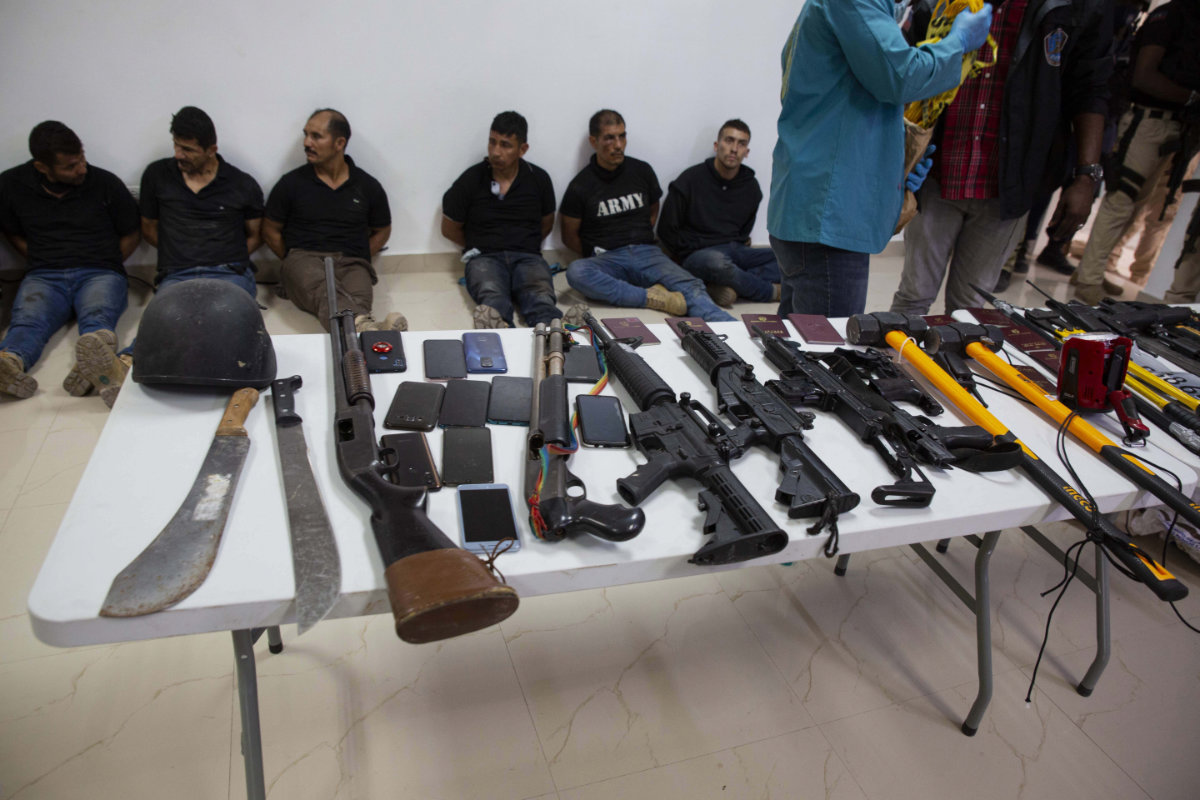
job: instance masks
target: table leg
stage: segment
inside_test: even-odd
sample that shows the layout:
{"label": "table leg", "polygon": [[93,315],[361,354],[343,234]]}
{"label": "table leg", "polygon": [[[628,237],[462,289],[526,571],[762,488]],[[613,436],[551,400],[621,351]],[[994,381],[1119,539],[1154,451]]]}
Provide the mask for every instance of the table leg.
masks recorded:
{"label": "table leg", "polygon": [[270,626],[267,630],[269,652],[273,654],[278,654],[282,652],[283,648],[280,629],[279,626]]}
{"label": "table leg", "polygon": [[[241,746],[244,762],[248,800],[266,800],[258,701],[256,670],[253,644],[257,636],[251,630],[234,630],[232,634],[234,647],[242,731]],[[278,637],[278,628],[273,628],[275,632]]]}
{"label": "table leg", "polygon": [[1087,697],[1093,692],[1096,684],[1107,664],[1111,653],[1110,612],[1108,592],[1109,584],[1108,564],[1100,545],[1093,548],[1095,552],[1095,581],[1097,653],[1087,672],[1076,688],[1079,695]]}
{"label": "table leg", "polygon": [[977,636],[977,662],[979,685],[977,696],[961,728],[963,733],[969,736],[975,735],[991,698],[993,690],[989,565],[1001,531],[990,531],[984,535],[977,554],[975,564],[975,609]]}

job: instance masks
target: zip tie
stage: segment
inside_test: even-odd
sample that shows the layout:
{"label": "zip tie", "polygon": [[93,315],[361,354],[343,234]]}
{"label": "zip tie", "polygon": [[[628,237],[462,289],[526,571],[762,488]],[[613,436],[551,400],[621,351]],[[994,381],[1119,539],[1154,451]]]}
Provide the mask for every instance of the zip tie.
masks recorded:
{"label": "zip tie", "polygon": [[908,336],[897,352],[895,359],[897,364],[903,364],[903,354],[905,347],[907,347],[910,342],[919,348],[919,345],[912,336]]}

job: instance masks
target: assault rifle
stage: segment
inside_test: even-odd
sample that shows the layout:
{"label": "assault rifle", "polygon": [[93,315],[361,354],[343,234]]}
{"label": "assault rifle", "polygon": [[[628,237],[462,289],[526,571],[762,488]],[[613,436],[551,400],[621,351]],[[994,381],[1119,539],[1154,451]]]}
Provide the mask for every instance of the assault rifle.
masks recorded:
{"label": "assault rifle", "polygon": [[627,340],[616,340],[603,331],[596,319],[587,313],[585,320],[612,373],[642,411],[629,414],[630,429],[636,448],[649,459],[632,474],[617,481],[618,492],[631,506],[640,503],[669,478],[693,477],[704,486],[697,505],[708,513],[702,529],[713,537],[692,556],[690,562],[703,565],[729,564],[776,553],[785,547],[789,539],[731,471],[728,463],[743,454],[745,448],[715,414],[683,392],[679,397],[633,349]]}
{"label": "assault rifle", "polygon": [[766,387],[793,405],[811,406],[834,413],[865,443],[874,448],[898,480],[894,484],[875,487],[871,499],[878,504],[908,507],[927,507],[936,491],[918,464],[941,468],[956,465],[971,469],[1005,469],[1011,467],[1006,455],[993,465],[972,457],[993,449],[993,437],[978,426],[942,427],[923,417],[915,417],[871,390],[846,358],[836,353],[814,354],[806,351],[798,344],[755,328],[762,343],[767,360],[780,371],[781,379],[767,382]]}
{"label": "assault rifle", "polygon": [[375,437],[374,404],[366,362],[350,310],[339,310],[332,257],[324,259],[330,316],[334,397],[334,444],[339,472],[347,485],[367,503],[371,510],[371,525],[382,562],[397,634],[405,642],[418,643],[437,641],[481,629],[502,621],[515,612],[520,599],[512,588],[499,582],[479,558],[457,547],[424,513],[425,489],[391,483],[385,476],[396,469],[385,464]]}
{"label": "assault rifle", "polygon": [[716,388],[718,409],[737,423],[729,434],[743,444],[764,444],[780,455],[780,483],[776,493],[776,501],[788,505],[790,518],[819,517],[820,521],[808,531],[814,535],[826,525],[835,525],[838,514],[857,507],[859,499],[804,442],[803,430],[812,428],[813,414],[796,410],[769,391],[755,377],[753,368],[728,346],[725,336],[692,328],[683,322],[680,326],[682,348],[696,361]]}
{"label": "assault rifle", "polygon": [[[588,533],[610,541],[625,541],[637,535],[644,527],[645,517],[643,509],[597,503],[587,500],[584,483],[567,468],[567,460],[576,447],[571,428],[567,382],[563,371],[565,342],[569,341],[560,320],[555,319],[549,327],[539,322],[534,331],[534,380],[526,461],[524,492],[530,511],[531,528],[538,537],[554,541],[578,533]],[[568,489],[578,490],[576,495],[568,495]]]}

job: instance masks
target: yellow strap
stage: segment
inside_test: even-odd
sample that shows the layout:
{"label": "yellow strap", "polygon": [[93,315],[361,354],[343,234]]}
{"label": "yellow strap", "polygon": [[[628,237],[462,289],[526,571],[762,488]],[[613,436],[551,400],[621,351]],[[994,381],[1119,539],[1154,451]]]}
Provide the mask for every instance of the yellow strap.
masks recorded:
{"label": "yellow strap", "polygon": [[[926,128],[931,128],[954,99],[962,83],[986,69],[995,65],[998,57],[998,46],[994,38],[989,35],[985,48],[964,54],[961,74],[958,86],[933,97],[909,103],[904,115],[907,120]],[[926,34],[926,39],[920,42],[918,46],[940,41],[948,34],[958,13],[967,9],[976,13],[984,6],[984,0],[939,0],[934,6]],[[978,55],[990,46],[991,56],[990,61],[981,60]]]}

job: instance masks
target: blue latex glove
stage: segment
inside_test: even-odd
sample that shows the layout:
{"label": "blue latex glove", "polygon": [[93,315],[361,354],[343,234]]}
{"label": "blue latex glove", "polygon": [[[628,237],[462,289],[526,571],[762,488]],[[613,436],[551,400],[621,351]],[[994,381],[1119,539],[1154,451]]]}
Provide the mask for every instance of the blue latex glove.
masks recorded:
{"label": "blue latex glove", "polygon": [[992,5],[986,2],[980,12],[961,11],[956,15],[949,35],[957,35],[962,43],[964,54],[978,49],[986,42],[992,20]]}
{"label": "blue latex glove", "polygon": [[932,155],[936,149],[936,145],[930,144],[925,152],[922,160],[918,161],[911,172],[906,176],[905,185],[906,189],[915,193],[921,187],[933,164]]}

